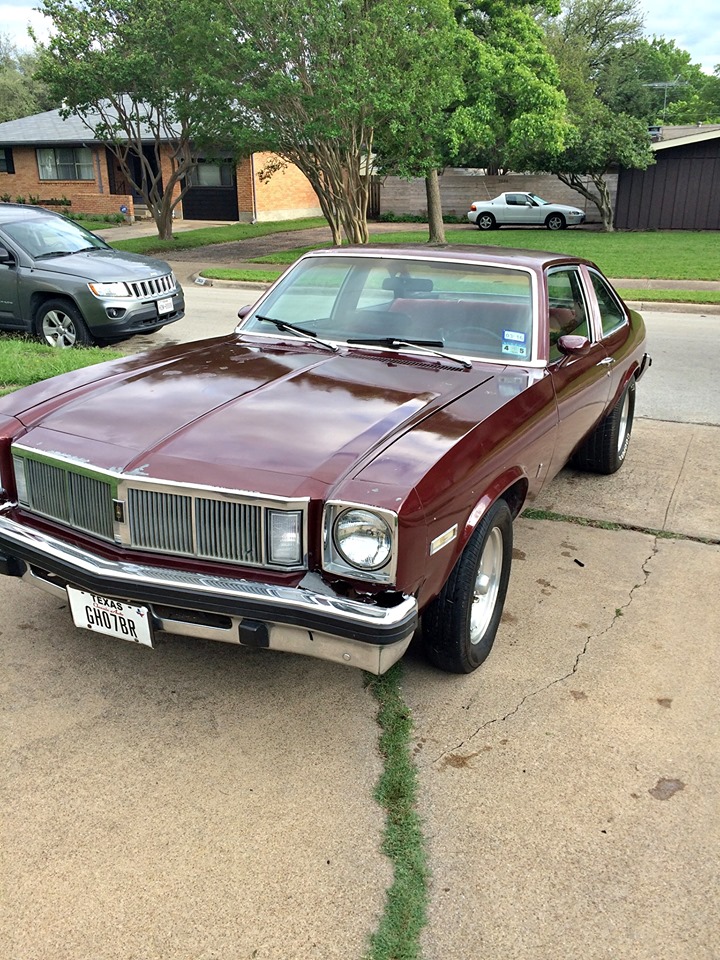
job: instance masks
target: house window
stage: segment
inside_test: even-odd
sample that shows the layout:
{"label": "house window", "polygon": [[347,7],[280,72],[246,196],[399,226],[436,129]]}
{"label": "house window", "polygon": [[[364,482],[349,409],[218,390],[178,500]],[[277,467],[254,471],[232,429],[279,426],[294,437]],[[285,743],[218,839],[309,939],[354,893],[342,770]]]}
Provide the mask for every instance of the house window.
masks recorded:
{"label": "house window", "polygon": [[94,174],[92,153],[90,149],[85,147],[77,147],[61,148],[37,148],[37,158],[40,180],[94,180]]}
{"label": "house window", "polygon": [[191,172],[191,179],[193,186],[208,187],[233,186],[233,164],[231,160],[224,159],[218,162],[208,161],[204,159],[198,159],[198,166]]}
{"label": "house window", "polygon": [[0,148],[0,173],[14,174],[15,171],[13,159],[12,148]]}

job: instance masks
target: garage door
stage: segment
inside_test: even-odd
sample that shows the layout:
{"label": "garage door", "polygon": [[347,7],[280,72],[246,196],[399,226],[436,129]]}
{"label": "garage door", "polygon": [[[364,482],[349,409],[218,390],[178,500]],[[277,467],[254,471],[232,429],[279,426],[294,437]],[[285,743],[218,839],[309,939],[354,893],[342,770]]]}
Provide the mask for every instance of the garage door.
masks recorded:
{"label": "garage door", "polygon": [[184,219],[237,221],[238,217],[238,203],[236,183],[236,168],[234,162],[230,160],[212,162],[201,160],[191,175],[191,185],[182,200]]}

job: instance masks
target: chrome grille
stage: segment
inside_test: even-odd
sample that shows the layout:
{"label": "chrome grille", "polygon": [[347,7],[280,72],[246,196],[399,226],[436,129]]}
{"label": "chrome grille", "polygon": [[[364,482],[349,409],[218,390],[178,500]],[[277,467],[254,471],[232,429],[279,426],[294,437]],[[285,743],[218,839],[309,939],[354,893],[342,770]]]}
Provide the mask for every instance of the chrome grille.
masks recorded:
{"label": "chrome grille", "polygon": [[171,273],[158,278],[152,278],[140,281],[128,281],[127,285],[135,296],[140,299],[144,298],[153,297],[168,293],[175,289],[175,284]]}
{"label": "chrome grille", "polygon": [[70,471],[62,467],[29,458],[23,458],[28,495],[27,507],[37,513],[107,539],[113,540],[112,488],[110,483],[96,478]]}
{"label": "chrome grille", "polygon": [[143,489],[129,489],[128,494],[128,511],[131,540],[131,546],[176,553],[193,554],[192,518],[192,502],[191,497],[164,493]]}
{"label": "chrome grille", "polygon": [[129,548],[255,566],[267,566],[292,569],[293,565],[268,563],[266,546],[270,511],[287,510],[305,512],[308,504],[300,500],[281,502],[256,496],[246,498],[179,487],[177,492],[168,484],[142,484],[125,477],[109,474],[107,480],[81,472],[73,465],[62,462],[50,463],[18,451],[13,454],[17,477],[24,473],[26,494],[20,501],[21,506],[40,515]]}
{"label": "chrome grille", "polygon": [[261,509],[257,506],[241,503],[203,498],[197,498],[196,506],[197,554],[202,557],[241,561],[253,564],[260,564],[263,558],[262,543]]}

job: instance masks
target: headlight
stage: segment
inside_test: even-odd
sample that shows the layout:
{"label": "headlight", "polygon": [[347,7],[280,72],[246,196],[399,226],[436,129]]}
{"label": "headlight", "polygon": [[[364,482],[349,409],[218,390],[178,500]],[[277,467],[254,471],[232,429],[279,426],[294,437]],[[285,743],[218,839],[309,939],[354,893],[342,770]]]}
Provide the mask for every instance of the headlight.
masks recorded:
{"label": "headlight", "polygon": [[384,566],[388,561],[392,552],[392,535],[388,524],[379,516],[367,510],[351,508],[340,514],[335,521],[333,531],[333,539],[338,552],[346,562],[355,567],[366,570],[375,570]]}
{"label": "headlight", "polygon": [[89,282],[88,286],[91,292],[96,296],[102,298],[108,297],[111,298],[122,298],[129,297],[130,293],[125,283],[121,282],[109,282],[103,283]]}
{"label": "headlight", "polygon": [[289,566],[299,565],[302,561],[302,523],[303,515],[301,511],[283,511],[269,510],[268,560],[274,564]]}

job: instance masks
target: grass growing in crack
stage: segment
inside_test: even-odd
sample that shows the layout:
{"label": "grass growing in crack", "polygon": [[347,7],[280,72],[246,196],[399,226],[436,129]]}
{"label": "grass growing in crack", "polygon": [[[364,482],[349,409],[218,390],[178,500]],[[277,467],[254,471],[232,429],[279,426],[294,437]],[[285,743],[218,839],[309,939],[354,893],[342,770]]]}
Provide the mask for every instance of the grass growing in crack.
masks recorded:
{"label": "grass growing in crack", "polygon": [[664,530],[660,530],[627,523],[619,523],[556,513],[552,511],[532,508],[527,508],[522,512],[521,518],[531,520],[545,520],[570,523],[582,526],[613,531],[618,531],[622,530],[646,534],[660,539],[675,540],[686,540],[711,545],[718,544],[718,538],[710,538]]}
{"label": "grass growing in crack", "polygon": [[386,895],[385,910],[377,930],[371,937],[371,947],[365,960],[416,960],[420,955],[419,935],[426,922],[428,871],[426,850],[419,817],[415,809],[417,794],[417,773],[411,757],[410,744],[412,721],[409,709],[403,700],[400,690],[401,665],[397,664],[381,677],[366,675],[365,682],[378,703],[377,721],[381,729],[379,747],[384,760],[384,769],[376,789],[376,799],[386,811],[386,826],[382,849],[393,863],[394,879]]}

